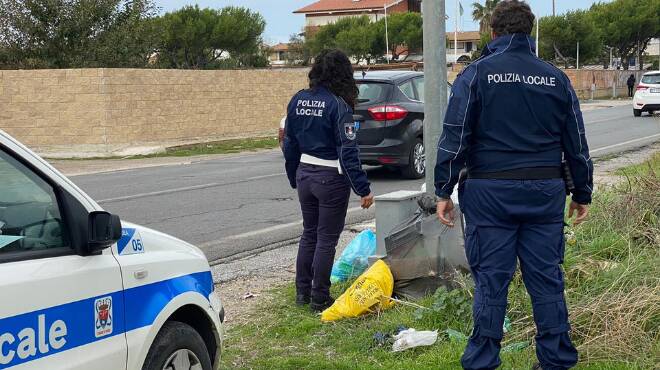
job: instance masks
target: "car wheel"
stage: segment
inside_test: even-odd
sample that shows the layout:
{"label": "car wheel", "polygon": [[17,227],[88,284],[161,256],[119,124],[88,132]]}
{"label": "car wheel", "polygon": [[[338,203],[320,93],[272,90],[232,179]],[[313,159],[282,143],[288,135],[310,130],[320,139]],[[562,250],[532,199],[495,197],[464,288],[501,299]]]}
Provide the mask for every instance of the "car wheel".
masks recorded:
{"label": "car wheel", "polygon": [[408,166],[403,168],[402,172],[404,177],[411,179],[418,179],[424,177],[425,173],[425,150],[423,142],[421,139],[417,138],[411,147],[409,154],[409,162]]}
{"label": "car wheel", "polygon": [[633,113],[635,117],[640,117],[642,112],[641,110],[637,109],[633,109]]}
{"label": "car wheel", "polygon": [[208,351],[202,338],[197,331],[187,324],[175,321],[168,321],[164,325],[156,337],[149,351],[142,369],[145,370],[211,370],[212,366]]}

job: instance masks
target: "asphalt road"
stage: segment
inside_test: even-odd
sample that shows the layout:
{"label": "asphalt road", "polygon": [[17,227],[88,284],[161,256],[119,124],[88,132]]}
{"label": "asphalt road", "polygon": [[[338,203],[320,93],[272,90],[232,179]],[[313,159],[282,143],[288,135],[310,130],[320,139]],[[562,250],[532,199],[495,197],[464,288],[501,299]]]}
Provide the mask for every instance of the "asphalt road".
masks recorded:
{"label": "asphalt road", "polygon": [[[265,152],[241,155],[183,165],[154,167],[78,176],[71,178],[109,211],[118,214],[122,218],[175,236],[202,247],[210,261],[230,259],[297,238],[301,232],[300,211],[295,192],[290,188],[283,170],[283,157],[277,149]],[[660,140],[660,118],[646,115],[640,118],[633,118],[630,105],[585,112],[586,129],[592,157],[596,158],[640,147]],[[397,174],[381,168],[368,168],[368,173],[374,193],[378,195],[397,190],[419,190],[423,181],[399,180]],[[359,210],[359,199],[353,195],[349,206],[348,223],[356,223],[373,218],[374,210]]]}

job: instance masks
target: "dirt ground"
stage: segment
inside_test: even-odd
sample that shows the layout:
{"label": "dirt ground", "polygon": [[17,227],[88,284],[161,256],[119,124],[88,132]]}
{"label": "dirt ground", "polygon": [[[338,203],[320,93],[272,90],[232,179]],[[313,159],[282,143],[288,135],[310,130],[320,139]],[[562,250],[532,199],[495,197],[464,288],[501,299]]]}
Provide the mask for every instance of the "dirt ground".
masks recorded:
{"label": "dirt ground", "polygon": [[[249,315],[261,301],[268,298],[269,291],[274,288],[293,281],[295,277],[295,263],[297,248],[295,243],[242,259],[222,264],[215,265],[212,269],[217,290],[220,294],[226,313],[226,323],[229,327],[245,323]],[[650,158],[653,153],[660,151],[660,142],[639,150],[624,153],[616,157],[594,162],[594,180],[596,187],[615,183],[622,178],[612,172],[619,168],[640,163]],[[336,256],[340,255],[343,250],[358,233],[368,228],[375,230],[375,221],[363,224],[348,226],[342,235],[338,244]]]}

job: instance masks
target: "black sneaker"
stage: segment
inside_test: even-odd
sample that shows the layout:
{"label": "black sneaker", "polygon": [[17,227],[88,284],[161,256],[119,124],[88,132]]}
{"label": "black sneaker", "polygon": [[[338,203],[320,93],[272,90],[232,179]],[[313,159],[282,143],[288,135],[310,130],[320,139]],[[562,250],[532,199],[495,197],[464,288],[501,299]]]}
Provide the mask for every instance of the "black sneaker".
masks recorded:
{"label": "black sneaker", "polygon": [[312,298],[310,305],[311,310],[317,312],[321,312],[328,308],[333,304],[335,300],[331,297],[326,297],[325,299],[319,300]]}
{"label": "black sneaker", "polygon": [[536,363],[532,366],[532,370],[543,370],[540,364],[541,363]]}
{"label": "black sneaker", "polygon": [[302,294],[298,294],[297,296],[296,294],[296,302],[295,300],[296,305],[301,306],[302,306],[306,305],[310,303],[311,299],[309,295]]}

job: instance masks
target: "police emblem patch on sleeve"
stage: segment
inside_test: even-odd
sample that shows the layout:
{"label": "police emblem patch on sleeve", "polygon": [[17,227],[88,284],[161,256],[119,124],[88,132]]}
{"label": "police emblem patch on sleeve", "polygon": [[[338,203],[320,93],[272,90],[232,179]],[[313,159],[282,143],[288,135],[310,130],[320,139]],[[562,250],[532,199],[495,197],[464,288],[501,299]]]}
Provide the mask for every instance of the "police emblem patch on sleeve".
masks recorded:
{"label": "police emblem patch on sleeve", "polygon": [[357,135],[357,131],[359,130],[359,122],[355,121],[353,122],[348,122],[344,123],[344,130],[346,138],[350,140],[355,140]]}

